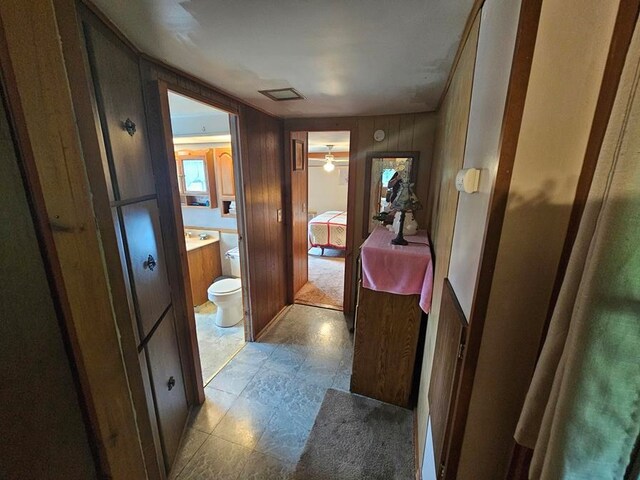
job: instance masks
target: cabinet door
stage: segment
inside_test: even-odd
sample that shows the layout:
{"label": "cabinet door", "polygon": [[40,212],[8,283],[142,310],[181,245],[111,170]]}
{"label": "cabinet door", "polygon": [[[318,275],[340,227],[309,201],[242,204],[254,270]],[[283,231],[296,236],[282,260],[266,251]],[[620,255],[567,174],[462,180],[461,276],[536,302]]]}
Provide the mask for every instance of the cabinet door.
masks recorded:
{"label": "cabinet door", "polygon": [[159,319],[170,303],[170,291],[165,264],[164,250],[160,230],[160,223],[156,201],[154,199],[132,204],[121,207],[124,230],[124,237],[129,268],[132,279],[132,290],[134,298],[139,322],[140,338],[144,339]]}
{"label": "cabinet door", "polygon": [[231,149],[225,148],[215,149],[216,177],[219,197],[221,201],[235,201],[235,188],[234,177],[233,158],[231,154]]}
{"label": "cabinet door", "polygon": [[167,313],[145,347],[147,354],[153,392],[158,419],[160,436],[164,457],[166,470],[169,471],[174,461],[188,414],[188,409],[175,329],[173,309],[169,309]]}
{"label": "cabinet door", "polygon": [[113,188],[113,197],[117,200],[131,199],[155,193],[155,185],[150,155],[147,140],[146,121],[138,61],[135,55],[127,50],[117,39],[88,23],[84,23],[89,59],[100,116]]}

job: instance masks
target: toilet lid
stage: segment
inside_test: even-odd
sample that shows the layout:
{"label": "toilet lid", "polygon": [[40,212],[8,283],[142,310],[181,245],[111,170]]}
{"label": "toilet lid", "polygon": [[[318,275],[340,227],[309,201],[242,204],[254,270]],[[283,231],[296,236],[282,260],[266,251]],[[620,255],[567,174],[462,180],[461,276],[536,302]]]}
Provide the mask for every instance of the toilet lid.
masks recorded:
{"label": "toilet lid", "polygon": [[208,293],[216,295],[222,295],[232,293],[240,289],[241,289],[241,280],[237,278],[229,278],[220,280],[211,285],[208,289]]}

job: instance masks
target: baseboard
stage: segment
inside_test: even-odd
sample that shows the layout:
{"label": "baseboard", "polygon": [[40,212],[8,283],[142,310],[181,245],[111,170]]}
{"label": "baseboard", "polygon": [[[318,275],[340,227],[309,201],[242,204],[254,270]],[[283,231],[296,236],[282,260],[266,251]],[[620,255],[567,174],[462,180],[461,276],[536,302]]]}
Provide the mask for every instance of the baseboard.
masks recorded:
{"label": "baseboard", "polygon": [[286,305],[281,309],[265,327],[256,337],[253,341],[260,341],[275,325],[288,311],[293,305]]}

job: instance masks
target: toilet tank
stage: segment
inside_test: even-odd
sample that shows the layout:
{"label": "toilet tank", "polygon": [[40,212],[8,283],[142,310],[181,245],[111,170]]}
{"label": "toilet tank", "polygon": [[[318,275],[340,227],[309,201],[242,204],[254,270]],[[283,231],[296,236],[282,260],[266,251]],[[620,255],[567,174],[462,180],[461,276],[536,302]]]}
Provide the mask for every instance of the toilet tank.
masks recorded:
{"label": "toilet tank", "polygon": [[231,270],[231,275],[237,278],[241,277],[240,260],[239,248],[236,247],[226,252],[225,256],[230,260]]}

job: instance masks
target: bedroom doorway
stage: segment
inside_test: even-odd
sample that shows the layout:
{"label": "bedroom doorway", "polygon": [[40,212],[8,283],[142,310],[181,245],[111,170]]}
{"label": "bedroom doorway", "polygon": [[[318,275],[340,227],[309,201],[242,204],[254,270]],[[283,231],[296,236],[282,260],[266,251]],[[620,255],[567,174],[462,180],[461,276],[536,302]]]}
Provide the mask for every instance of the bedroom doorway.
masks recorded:
{"label": "bedroom doorway", "polygon": [[[343,311],[344,307],[345,277],[345,264],[347,244],[350,131],[329,131],[327,132],[306,132],[306,139],[293,140],[292,145],[293,172],[300,177],[297,192],[298,201],[302,200],[300,220],[304,220],[305,241],[305,253],[302,252],[302,238],[298,239],[299,248],[295,251],[300,256],[294,259],[294,267],[307,272],[306,279],[301,275],[294,275],[298,283],[294,299],[296,303]],[[302,232],[302,225],[298,224],[298,231]],[[306,193],[302,185],[306,182]]]}

